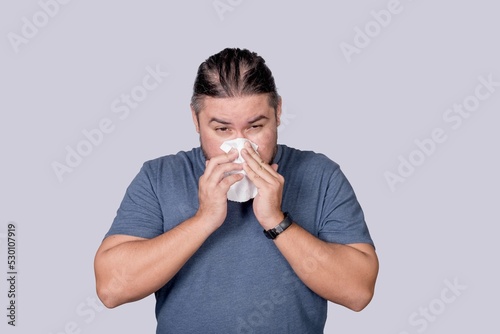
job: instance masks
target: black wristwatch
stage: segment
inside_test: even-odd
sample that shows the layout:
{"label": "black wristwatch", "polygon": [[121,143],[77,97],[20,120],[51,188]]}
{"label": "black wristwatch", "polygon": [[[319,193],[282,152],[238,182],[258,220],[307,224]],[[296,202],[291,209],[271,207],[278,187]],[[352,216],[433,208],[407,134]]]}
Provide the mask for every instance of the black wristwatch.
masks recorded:
{"label": "black wristwatch", "polygon": [[274,239],[291,225],[293,221],[292,218],[288,212],[285,212],[283,221],[281,222],[275,227],[271,229],[267,230],[263,230],[263,232],[269,240],[270,239]]}

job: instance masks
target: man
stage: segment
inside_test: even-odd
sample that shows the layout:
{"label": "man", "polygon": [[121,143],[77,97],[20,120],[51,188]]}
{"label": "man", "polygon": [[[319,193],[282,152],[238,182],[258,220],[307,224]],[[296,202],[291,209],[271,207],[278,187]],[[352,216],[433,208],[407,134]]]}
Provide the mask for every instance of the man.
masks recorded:
{"label": "man", "polygon": [[[362,310],[372,299],[378,268],[378,261],[360,206],[350,185],[336,163],[321,154],[293,149],[277,143],[277,128],[280,124],[281,102],[271,72],[261,57],[247,50],[225,49],[200,65],[195,83],[191,105],[193,121],[200,138],[201,147],[146,162],[129,187],[110,230],[96,254],[95,269],[98,295],[104,304],[111,308],[146,297],[152,293],[156,295],[157,333],[323,333],[327,314],[327,300],[357,311]],[[242,203],[227,199],[228,189],[246,177],[259,190],[254,198]],[[223,143],[238,138],[247,140],[240,154],[246,163],[234,163],[240,152],[234,149],[226,153],[220,148]],[[257,145],[256,151],[249,142]]]}

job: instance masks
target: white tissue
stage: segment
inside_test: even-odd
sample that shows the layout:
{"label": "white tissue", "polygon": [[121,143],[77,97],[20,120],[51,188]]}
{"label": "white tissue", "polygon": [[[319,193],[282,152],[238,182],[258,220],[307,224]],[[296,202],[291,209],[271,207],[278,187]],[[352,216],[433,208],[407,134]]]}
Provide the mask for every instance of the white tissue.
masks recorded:
{"label": "white tissue", "polygon": [[[245,202],[253,198],[257,195],[258,191],[256,187],[250,180],[243,169],[240,171],[231,172],[228,174],[240,173],[244,175],[244,178],[231,186],[227,194],[229,200],[237,202]],[[235,159],[234,163],[242,163],[245,161],[241,155],[241,151],[244,147],[245,142],[249,142],[257,153],[258,145],[244,138],[237,138],[235,139],[226,141],[219,147],[227,154],[232,148],[236,148],[239,154],[237,158]]]}

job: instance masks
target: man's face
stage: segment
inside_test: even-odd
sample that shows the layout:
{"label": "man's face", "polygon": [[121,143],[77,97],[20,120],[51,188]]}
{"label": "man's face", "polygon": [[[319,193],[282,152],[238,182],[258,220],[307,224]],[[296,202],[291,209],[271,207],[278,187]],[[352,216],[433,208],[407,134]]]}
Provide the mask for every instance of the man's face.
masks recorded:
{"label": "man's face", "polygon": [[203,101],[203,107],[197,117],[192,109],[193,119],[197,131],[200,135],[200,140],[201,146],[207,160],[225,153],[219,148],[224,141],[238,138],[245,138],[255,143],[259,146],[257,151],[262,159],[267,163],[271,163],[276,151],[277,137],[277,130],[281,113],[281,103],[278,107],[276,112],[269,104],[268,93],[248,96],[229,98],[219,98],[205,97]]}

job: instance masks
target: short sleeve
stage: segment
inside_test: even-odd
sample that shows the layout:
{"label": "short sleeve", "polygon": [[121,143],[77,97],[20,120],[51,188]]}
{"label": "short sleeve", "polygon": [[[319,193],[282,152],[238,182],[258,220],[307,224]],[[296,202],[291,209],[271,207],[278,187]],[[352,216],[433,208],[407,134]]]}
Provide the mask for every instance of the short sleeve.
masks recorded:
{"label": "short sleeve", "polygon": [[361,243],[366,243],[374,245],[367,227],[362,209],[357,199],[352,187],[341,170],[338,166],[333,172],[329,180],[323,204],[319,234],[320,238],[325,241],[342,244]]}
{"label": "short sleeve", "polygon": [[155,186],[152,169],[149,163],[145,163],[138,174],[133,180],[127,189],[111,227],[106,236],[107,237],[111,235],[122,234],[146,238],[153,238],[163,233],[163,217],[158,198],[155,193],[154,184]]}

